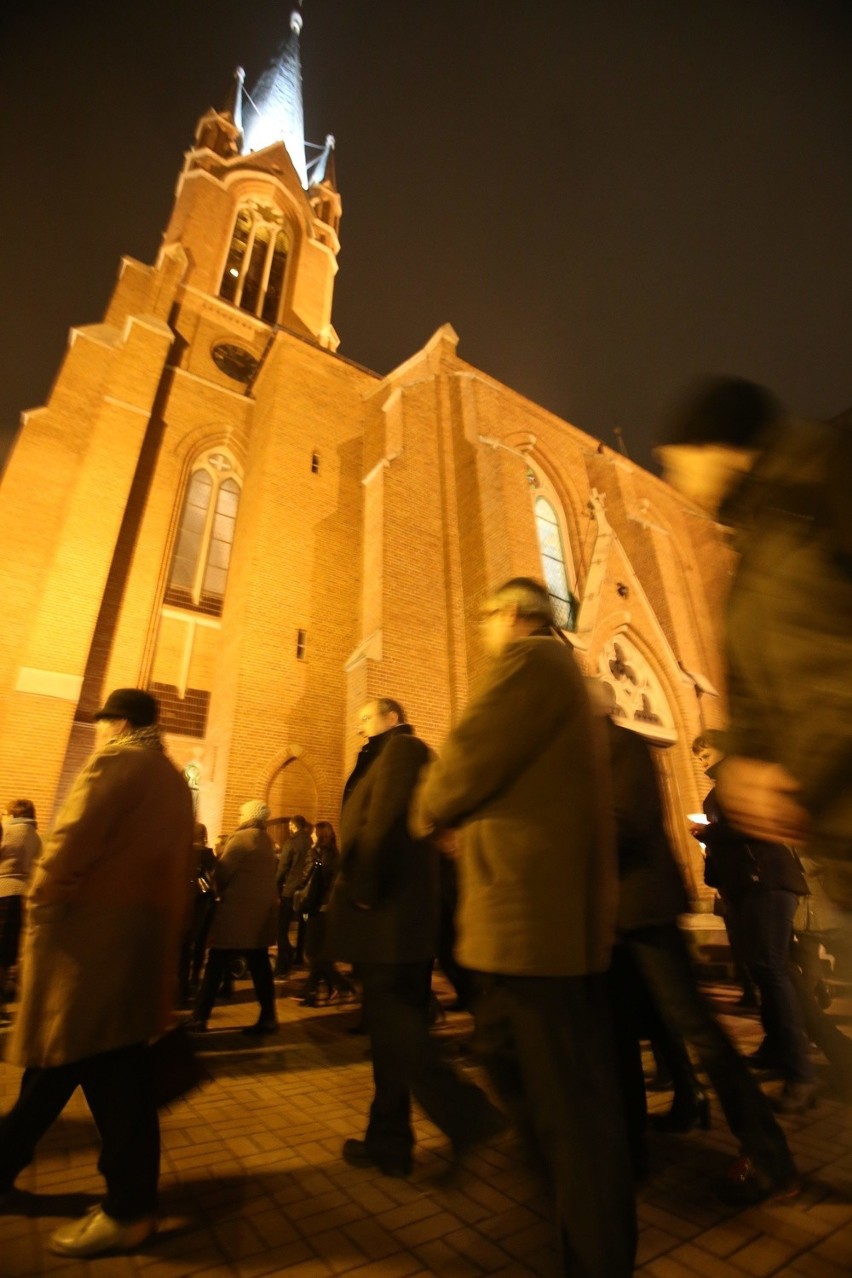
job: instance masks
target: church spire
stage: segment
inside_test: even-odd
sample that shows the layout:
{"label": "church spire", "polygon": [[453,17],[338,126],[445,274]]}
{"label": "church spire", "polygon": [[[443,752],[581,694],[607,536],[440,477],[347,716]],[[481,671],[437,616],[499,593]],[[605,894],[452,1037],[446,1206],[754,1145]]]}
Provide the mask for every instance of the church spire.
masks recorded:
{"label": "church spire", "polygon": [[306,166],[299,37],[302,26],[302,16],[298,10],[293,10],[290,19],[290,31],[276,58],[261,76],[253,91],[248,97],[245,127],[245,151],[261,150],[277,141],[283,142],[304,188],[308,186]]}

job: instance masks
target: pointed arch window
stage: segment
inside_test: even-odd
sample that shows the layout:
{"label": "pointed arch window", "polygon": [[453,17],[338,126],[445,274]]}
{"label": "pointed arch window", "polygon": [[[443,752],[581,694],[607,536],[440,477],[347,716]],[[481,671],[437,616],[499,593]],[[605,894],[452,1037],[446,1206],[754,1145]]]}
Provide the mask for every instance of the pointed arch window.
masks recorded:
{"label": "pointed arch window", "polygon": [[278,320],[291,244],[289,231],[282,210],[253,201],[244,204],[238,210],[220,287],[220,297],[271,324]]}
{"label": "pointed arch window", "polygon": [[573,574],[573,567],[567,551],[567,542],[563,532],[563,524],[554,495],[542,491],[546,485],[537,473],[530,468],[526,474],[534,494],[533,500],[535,523],[544,579],[551,599],[557,623],[561,629],[575,631],[577,618],[577,601],[570,584]]}
{"label": "pointed arch window", "polygon": [[218,616],[222,610],[240,495],[240,487],[230,461],[223,453],[213,453],[192,471],[187,488],[169,574],[165,603]]}

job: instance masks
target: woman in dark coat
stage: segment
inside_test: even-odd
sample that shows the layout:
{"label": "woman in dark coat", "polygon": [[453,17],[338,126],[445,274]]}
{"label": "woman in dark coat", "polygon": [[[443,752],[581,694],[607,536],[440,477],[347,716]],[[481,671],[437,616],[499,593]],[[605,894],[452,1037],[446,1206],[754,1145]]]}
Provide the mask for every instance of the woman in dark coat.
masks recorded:
{"label": "woman in dark coat", "polygon": [[311,835],[311,845],[302,879],[294,894],[294,909],[306,918],[305,949],[309,965],[309,974],[303,990],[302,1005],[316,1007],[321,984],[325,983],[329,1000],[349,998],[355,994],[355,987],[339,970],[334,962],[325,955],[326,913],[339,866],[339,852],[333,827],[329,821],[318,821]]}
{"label": "woman in dark coat", "polygon": [[259,1020],[242,1032],[249,1034],[269,1034],[278,1032],[273,975],[267,948],[276,940],[277,925],[276,852],[265,827],[270,809],[261,801],[249,801],[240,808],[240,825],[228,842],[216,870],[220,898],[209,936],[209,954],[201,987],[189,1027],[196,1031],[204,1031],[224,975],[237,953],[245,956],[260,1008]]}

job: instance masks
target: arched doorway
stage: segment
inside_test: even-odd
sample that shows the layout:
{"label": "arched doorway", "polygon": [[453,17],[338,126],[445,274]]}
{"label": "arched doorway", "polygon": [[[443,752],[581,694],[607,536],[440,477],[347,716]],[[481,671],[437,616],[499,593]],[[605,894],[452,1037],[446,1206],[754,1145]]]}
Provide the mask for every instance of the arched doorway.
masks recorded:
{"label": "arched doorway", "polygon": [[277,828],[284,818],[300,814],[313,824],[317,819],[318,813],[317,787],[310,769],[297,755],[290,755],[271,779],[266,800],[271,812],[270,824],[272,837],[277,842],[282,842],[281,833]]}

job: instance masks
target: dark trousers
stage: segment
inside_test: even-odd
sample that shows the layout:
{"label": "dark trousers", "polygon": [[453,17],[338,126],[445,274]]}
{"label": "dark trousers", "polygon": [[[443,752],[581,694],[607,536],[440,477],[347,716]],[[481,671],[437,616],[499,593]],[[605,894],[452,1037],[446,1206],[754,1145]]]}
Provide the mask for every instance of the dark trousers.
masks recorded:
{"label": "dark trousers", "polygon": [[440,1054],[439,1047],[428,1031],[432,964],[430,960],[405,964],[359,963],[358,972],[363,988],[363,1007],[367,1031],[370,1038],[375,1089],[365,1140],[373,1153],[385,1152],[401,1159],[409,1158],[414,1142],[410,1114],[412,1094],[429,1119],[460,1149],[474,1142],[494,1127],[494,1108],[480,1088],[459,1076]]}
{"label": "dark trousers", "polygon": [[793,920],[798,902],[795,894],[781,889],[759,888],[743,895],[733,908],[737,919],[737,928],[743,940],[745,961],[760,992],[760,1013],[769,1051],[777,1058],[786,1079],[793,1082],[813,1081],[815,1072],[808,1055],[805,1031],[791,968],[791,951],[793,932]]}
{"label": "dark trousers", "polygon": [[522,1130],[531,1137],[555,1188],[562,1274],[571,1278],[625,1278],[633,1272],[636,1243],[636,1218],[633,1183],[615,1065],[606,976],[600,975],[561,977],[526,977],[473,973],[474,989],[475,1046]]}
{"label": "dark trousers", "polygon": [[59,1117],[77,1087],[81,1087],[102,1141],[98,1167],[106,1182],[107,1193],[101,1206],[108,1215],[121,1221],[133,1221],[156,1212],[160,1154],[159,1124],[151,1087],[150,1053],[146,1044],[139,1044],[94,1055],[71,1064],[48,1068],[28,1068],[23,1075],[19,1096],[13,1108],[0,1120],[0,1191],[10,1188],[20,1171],[31,1163],[37,1143]]}
{"label": "dark trousers", "polygon": [[293,904],[292,897],[282,896],[279,901],[277,933],[277,956],[275,966],[276,975],[287,975],[293,963],[294,951],[289,938],[289,931],[293,916]]}
{"label": "dark trousers", "polygon": [[205,1022],[209,1017],[224,977],[231,963],[237,955],[242,954],[245,958],[260,1007],[259,1020],[274,1022],[277,1018],[273,975],[267,949],[242,950],[210,948],[202,982],[194,1010],[194,1018]]}
{"label": "dark trousers", "polygon": [[772,1113],[769,1103],[705,1002],[697,986],[684,940],[676,922],[630,931],[622,939],[672,1039],[682,1039],[696,1052],[716,1091],[730,1129],[741,1143],[743,1150],[769,1175],[781,1177],[791,1174],[794,1168],[786,1140]]}

